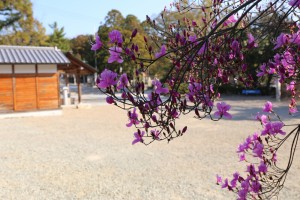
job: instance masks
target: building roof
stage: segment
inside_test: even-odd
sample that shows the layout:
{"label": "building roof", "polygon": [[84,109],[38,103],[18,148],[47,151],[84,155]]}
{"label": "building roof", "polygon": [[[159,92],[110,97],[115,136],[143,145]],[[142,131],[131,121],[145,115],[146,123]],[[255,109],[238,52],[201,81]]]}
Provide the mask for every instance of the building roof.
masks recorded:
{"label": "building roof", "polygon": [[68,52],[65,54],[68,59],[69,59],[70,63],[69,65],[58,65],[58,69],[64,71],[65,73],[74,74],[79,73],[77,74],[84,75],[91,74],[99,72],[95,68],[77,58],[69,52]]}
{"label": "building roof", "polygon": [[23,46],[6,46],[0,45],[0,64],[68,64],[71,62],[66,57],[60,50],[55,47],[45,47]]}

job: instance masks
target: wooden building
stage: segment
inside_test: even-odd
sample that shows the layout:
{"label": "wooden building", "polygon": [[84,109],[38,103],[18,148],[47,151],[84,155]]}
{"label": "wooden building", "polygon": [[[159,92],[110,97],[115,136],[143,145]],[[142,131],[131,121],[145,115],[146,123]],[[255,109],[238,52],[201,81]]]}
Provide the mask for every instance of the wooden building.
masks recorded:
{"label": "wooden building", "polygon": [[77,77],[78,93],[78,103],[81,103],[81,95],[80,76],[97,73],[97,70],[91,66],[83,62],[79,59],[75,57],[70,53],[66,53],[66,55],[56,48],[52,47],[13,46],[0,46],[0,112],[27,111],[40,110],[55,109],[60,108],[61,101],[60,96],[60,87],[59,78],[61,74],[68,75],[74,75]]}
{"label": "wooden building", "polygon": [[36,47],[14,46],[0,46],[0,112],[19,111],[44,110],[47,109],[56,109],[60,107],[59,78],[58,65],[69,65],[70,61],[66,57],[60,50],[52,47]]}

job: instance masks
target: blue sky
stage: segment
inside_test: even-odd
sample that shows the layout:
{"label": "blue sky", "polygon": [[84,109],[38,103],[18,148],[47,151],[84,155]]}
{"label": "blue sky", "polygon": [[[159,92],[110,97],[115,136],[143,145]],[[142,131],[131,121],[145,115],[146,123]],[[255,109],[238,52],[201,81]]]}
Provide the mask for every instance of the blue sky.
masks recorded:
{"label": "blue sky", "polygon": [[49,28],[49,24],[53,24],[53,22],[57,22],[59,27],[64,27],[67,38],[71,38],[81,34],[94,34],[101,22],[104,22],[105,15],[112,9],[117,9],[125,16],[129,14],[132,14],[136,16],[142,21],[146,18],[146,15],[153,16],[163,10],[165,6],[169,7],[169,5],[173,0],[84,0],[32,0],[33,6],[34,17],[40,21],[46,29],[47,33],[51,33],[51,29]]}

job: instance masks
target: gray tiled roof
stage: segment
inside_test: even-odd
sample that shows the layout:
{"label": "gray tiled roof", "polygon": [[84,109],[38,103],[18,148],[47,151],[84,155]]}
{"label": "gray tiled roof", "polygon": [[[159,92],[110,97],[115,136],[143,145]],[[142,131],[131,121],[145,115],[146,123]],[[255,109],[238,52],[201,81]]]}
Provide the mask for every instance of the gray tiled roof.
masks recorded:
{"label": "gray tiled roof", "polygon": [[45,47],[23,46],[4,46],[0,45],[0,64],[13,64],[15,63],[22,64],[66,64],[71,63],[61,51],[54,47]]}

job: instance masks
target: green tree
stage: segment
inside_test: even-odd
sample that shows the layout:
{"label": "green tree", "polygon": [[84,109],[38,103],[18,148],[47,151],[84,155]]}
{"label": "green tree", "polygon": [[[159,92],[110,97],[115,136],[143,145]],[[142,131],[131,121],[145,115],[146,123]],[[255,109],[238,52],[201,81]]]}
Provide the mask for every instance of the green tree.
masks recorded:
{"label": "green tree", "polygon": [[78,35],[77,37],[70,40],[70,43],[71,49],[74,55],[80,59],[85,61],[92,66],[95,66],[95,52],[91,51],[91,40],[93,39],[93,35]]}
{"label": "green tree", "polygon": [[49,25],[50,27],[53,31],[53,33],[49,35],[49,37],[47,41],[49,46],[56,46],[60,49],[65,52],[69,51],[71,49],[70,46],[70,42],[66,37],[65,39],[64,27],[59,28],[57,22],[52,23],[54,24]]}
{"label": "green tree", "polygon": [[47,37],[45,33],[45,29],[40,22],[33,18],[32,4],[30,0],[7,0],[0,3],[0,10],[3,17],[1,22],[0,37],[0,43],[10,45],[27,45],[42,46],[46,44]]}
{"label": "green tree", "polygon": [[105,21],[104,25],[110,27],[116,28],[121,27],[124,23],[124,18],[120,11],[114,9],[110,11],[109,11],[106,17],[105,16]]}
{"label": "green tree", "polygon": [[20,11],[14,9],[9,5],[6,2],[2,1],[0,3],[0,32],[3,28],[7,28],[11,26],[20,19],[22,15],[21,15]]}

